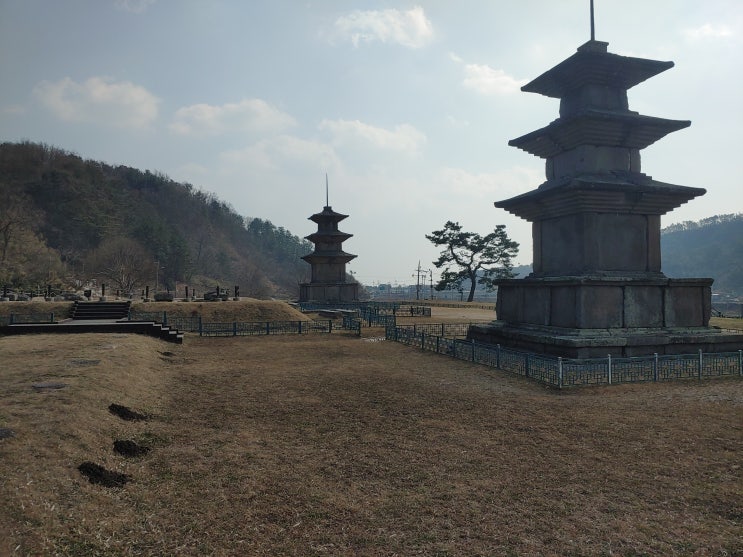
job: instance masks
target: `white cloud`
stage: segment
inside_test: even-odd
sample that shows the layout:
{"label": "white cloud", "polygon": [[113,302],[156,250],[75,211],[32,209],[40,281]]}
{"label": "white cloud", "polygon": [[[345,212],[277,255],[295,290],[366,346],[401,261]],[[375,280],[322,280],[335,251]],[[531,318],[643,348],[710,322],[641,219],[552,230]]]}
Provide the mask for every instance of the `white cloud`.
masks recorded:
{"label": "white cloud", "polygon": [[507,74],[502,70],[492,68],[486,65],[474,64],[465,64],[465,77],[463,81],[464,86],[479,93],[487,95],[501,95],[519,92],[521,86],[525,85],[527,80],[519,80]]}
{"label": "white cloud", "polygon": [[456,128],[468,128],[471,126],[471,122],[468,120],[463,120],[451,115],[447,115],[446,120],[451,127]]}
{"label": "white cloud", "polygon": [[176,168],[171,172],[169,173],[172,177],[174,179],[181,182],[186,182],[197,185],[206,182],[210,176],[210,169],[203,165],[191,162],[188,162]]}
{"label": "white cloud", "polygon": [[715,25],[707,23],[699,27],[686,29],[683,32],[687,39],[694,41],[699,40],[721,38],[725,38],[733,36],[732,30],[727,25]]}
{"label": "white cloud", "polygon": [[457,195],[469,196],[478,199],[486,199],[493,202],[523,193],[534,188],[544,181],[543,172],[532,168],[516,166],[493,173],[484,173],[474,174],[459,168],[444,167],[439,170],[434,179],[434,184],[439,191]]}
{"label": "white cloud", "polygon": [[197,134],[216,135],[232,131],[244,132],[249,131],[262,133],[271,132],[279,132],[297,124],[294,118],[260,99],[245,99],[237,103],[230,103],[219,106],[204,104],[197,104],[181,108],[176,113],[170,127],[175,132],[181,134]]}
{"label": "white cloud", "polygon": [[335,30],[342,39],[351,41],[356,48],[362,43],[378,42],[396,44],[411,48],[419,48],[424,46],[432,40],[434,33],[432,25],[426,16],[422,7],[416,6],[406,11],[391,9],[372,11],[364,11],[358,10],[338,18],[335,22]]}
{"label": "white cloud", "polygon": [[332,143],[337,146],[359,146],[359,144],[383,150],[388,150],[412,154],[418,153],[426,141],[426,136],[411,125],[405,124],[397,125],[391,130],[372,126],[356,120],[352,121],[344,120],[323,120],[319,125],[320,129],[330,133]]}
{"label": "white cloud", "polygon": [[117,8],[121,10],[139,14],[139,13],[143,13],[147,9],[149,5],[153,4],[157,0],[115,0],[114,4]]}
{"label": "white cloud", "polygon": [[42,81],[33,90],[35,97],[58,118],[71,122],[89,122],[123,128],[146,128],[157,118],[159,99],[144,88],[126,81],[116,82],[104,77],[91,77],[82,83],[78,83],[67,77],[56,82]]}
{"label": "white cloud", "polygon": [[25,114],[27,111],[25,106],[18,104],[12,104],[14,105],[9,105],[2,107],[1,113],[11,116],[17,116]]}
{"label": "white cloud", "polygon": [[298,165],[315,169],[323,173],[341,166],[333,147],[318,141],[306,140],[287,134],[259,141],[243,149],[227,151],[219,155],[223,170],[228,173],[248,169],[263,171],[285,170],[287,166],[293,166]]}
{"label": "white cloud", "polygon": [[460,65],[464,66],[464,78],[462,83],[464,87],[485,95],[503,95],[519,92],[521,86],[527,83],[527,80],[519,80],[507,74],[504,70],[494,69],[487,65],[466,63],[463,59],[454,53],[449,53],[449,59]]}

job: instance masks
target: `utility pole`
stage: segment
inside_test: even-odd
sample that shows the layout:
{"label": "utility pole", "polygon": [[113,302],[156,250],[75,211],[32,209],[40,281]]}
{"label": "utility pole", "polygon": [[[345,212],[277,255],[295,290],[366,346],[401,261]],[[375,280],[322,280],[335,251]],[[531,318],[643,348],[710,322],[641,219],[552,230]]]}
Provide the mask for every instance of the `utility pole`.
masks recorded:
{"label": "utility pole", "polygon": [[421,275],[421,274],[426,272],[421,268],[420,261],[419,259],[417,270],[416,268],[416,272],[417,276],[416,289],[416,300],[420,300],[420,289],[421,281],[420,283]]}
{"label": "utility pole", "polygon": [[434,299],[433,292],[433,274],[432,269],[429,269],[428,271],[430,275],[430,300],[432,300]]}

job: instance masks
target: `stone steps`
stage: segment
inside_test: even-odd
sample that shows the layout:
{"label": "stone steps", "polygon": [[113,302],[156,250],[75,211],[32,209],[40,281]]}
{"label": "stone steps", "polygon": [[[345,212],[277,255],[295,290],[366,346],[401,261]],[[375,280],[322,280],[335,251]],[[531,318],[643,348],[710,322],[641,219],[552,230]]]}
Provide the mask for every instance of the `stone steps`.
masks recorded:
{"label": "stone steps", "polygon": [[84,302],[76,301],[73,306],[71,316],[72,320],[105,320],[110,319],[115,320],[126,319],[128,316],[131,302],[127,301],[123,302]]}

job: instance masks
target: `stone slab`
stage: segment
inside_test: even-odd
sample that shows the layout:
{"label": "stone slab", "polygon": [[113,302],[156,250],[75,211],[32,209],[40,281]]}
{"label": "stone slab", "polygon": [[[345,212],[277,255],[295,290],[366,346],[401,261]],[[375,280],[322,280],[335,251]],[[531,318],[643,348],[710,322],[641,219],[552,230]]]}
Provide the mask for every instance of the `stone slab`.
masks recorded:
{"label": "stone slab", "polygon": [[37,391],[52,390],[56,390],[61,389],[67,387],[67,384],[60,382],[39,382],[31,385],[33,389]]}
{"label": "stone slab", "polygon": [[610,355],[618,357],[696,353],[700,350],[705,353],[724,352],[735,352],[743,349],[743,333],[728,333],[712,327],[665,329],[625,329],[605,330],[567,329],[551,327],[541,327],[515,326],[496,321],[488,325],[471,325],[467,339],[488,344],[497,344],[519,350],[569,358],[596,358]]}
{"label": "stone slab", "polygon": [[594,329],[600,328],[707,327],[711,314],[711,289],[712,279],[684,279],[621,277],[560,277],[519,279],[499,281],[498,288],[497,310],[498,320],[513,324],[542,325],[557,327]]}

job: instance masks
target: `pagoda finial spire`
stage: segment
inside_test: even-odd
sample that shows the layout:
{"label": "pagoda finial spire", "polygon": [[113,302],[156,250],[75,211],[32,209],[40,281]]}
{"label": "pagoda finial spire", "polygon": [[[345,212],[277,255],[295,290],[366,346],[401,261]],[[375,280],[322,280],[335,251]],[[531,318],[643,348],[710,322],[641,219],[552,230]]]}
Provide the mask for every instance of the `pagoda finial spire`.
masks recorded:
{"label": "pagoda finial spire", "polygon": [[595,33],[594,10],[594,0],[590,0],[590,23],[591,41],[595,41]]}
{"label": "pagoda finial spire", "polygon": [[327,171],[326,173],[326,206],[329,206],[329,195],[328,178]]}

